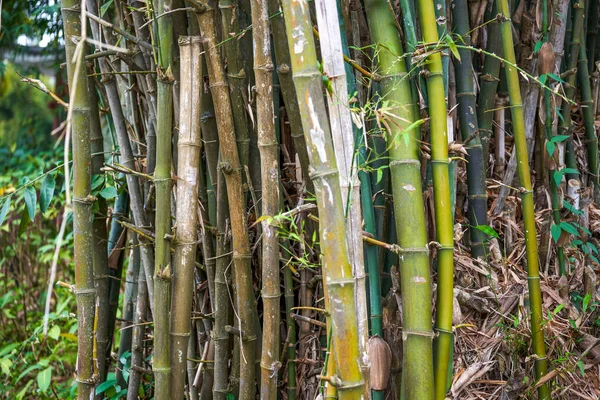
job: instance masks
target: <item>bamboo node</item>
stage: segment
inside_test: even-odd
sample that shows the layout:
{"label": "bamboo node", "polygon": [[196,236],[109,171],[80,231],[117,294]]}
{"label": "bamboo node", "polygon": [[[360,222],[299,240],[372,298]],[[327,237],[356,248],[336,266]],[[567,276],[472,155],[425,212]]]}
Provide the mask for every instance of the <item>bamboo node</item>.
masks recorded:
{"label": "bamboo node", "polygon": [[402,337],[403,341],[407,340],[409,336],[414,336],[427,337],[433,340],[434,336],[435,338],[435,333],[432,331],[423,331],[413,330],[415,331],[409,330],[403,330],[402,333]]}
{"label": "bamboo node", "polygon": [[91,377],[92,378],[86,379],[76,377],[76,382],[89,385],[91,384],[95,384],[98,380],[98,376],[96,374]]}
{"label": "bamboo node", "polygon": [[95,288],[91,288],[81,289],[73,288],[72,291],[75,295],[89,295],[93,294],[94,295],[96,294],[96,290]]}
{"label": "bamboo node", "polygon": [[322,171],[313,171],[309,174],[310,178],[314,180],[314,179],[323,178],[327,176],[337,175],[339,173],[337,169],[326,169]]}

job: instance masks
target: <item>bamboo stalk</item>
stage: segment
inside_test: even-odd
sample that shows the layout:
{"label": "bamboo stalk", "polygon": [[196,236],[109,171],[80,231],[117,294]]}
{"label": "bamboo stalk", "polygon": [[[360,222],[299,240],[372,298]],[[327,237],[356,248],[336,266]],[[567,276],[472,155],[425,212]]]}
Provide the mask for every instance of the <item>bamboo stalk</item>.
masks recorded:
{"label": "bamboo stalk", "polygon": [[201,46],[200,37],[183,37],[179,37],[181,91],[179,135],[178,142],[177,193],[176,218],[178,222],[174,245],[175,249],[173,264],[173,297],[171,303],[171,387],[170,398],[184,398],[187,362],[186,357],[191,329],[191,313],[194,288],[194,276],[197,242],[198,207],[197,207],[200,154],[201,148],[200,123],[201,114],[200,97],[203,84],[202,79]]}
{"label": "bamboo stalk", "polygon": [[70,91],[69,102],[72,112],[71,116],[73,167],[73,211],[75,291],[77,303],[78,327],[77,373],[78,399],[89,399],[93,397],[95,384],[93,355],[94,337],[95,296],[92,234],[93,230],[92,215],[92,206],[94,199],[91,193],[92,163],[91,154],[88,87],[84,57],[86,48],[85,44],[76,44],[74,39],[82,37],[82,23],[80,1],[75,0],[62,0],[61,5],[65,39],[65,50]]}
{"label": "bamboo stalk", "polygon": [[267,0],[251,1],[254,45],[254,67],[256,86],[257,121],[258,141],[261,163],[262,201],[262,242],[262,288],[263,310],[263,329],[261,363],[261,399],[277,400],[277,375],[280,364],[279,360],[280,344],[279,336],[280,314],[279,243],[277,228],[267,219],[278,214],[280,209],[279,176],[279,153],[275,127],[273,97],[273,69],[268,19]]}
{"label": "bamboo stalk", "polygon": [[[480,134],[480,138],[482,146],[484,168],[487,169],[489,149],[489,144],[492,133],[492,125],[494,116],[495,100],[499,80],[501,63],[499,59],[491,56],[486,56],[484,60],[483,70],[479,80],[480,91],[477,101],[477,118]],[[495,20],[487,25],[488,33],[486,47],[487,52],[501,56],[503,55],[502,45],[500,37],[500,26],[496,19],[497,9],[497,1],[493,1],[490,18]]]}
{"label": "bamboo stalk", "polygon": [[[542,304],[540,284],[534,206],[525,130],[518,72],[512,65],[505,64],[505,69],[510,99],[515,148],[517,155],[519,180],[522,187],[522,205],[524,218],[529,292],[531,316],[531,333],[533,350],[536,356],[535,363],[536,380],[540,379],[547,373],[547,362],[542,323]],[[505,58],[512,64],[516,64],[508,0],[498,0],[498,8],[503,17],[501,24],[502,41]],[[547,382],[538,387],[538,399],[550,399],[550,390]]]}
{"label": "bamboo stalk", "polygon": [[[103,79],[110,110],[115,129],[120,152],[120,163],[129,170],[136,171],[135,159],[132,151],[118,90],[114,76],[109,75]],[[134,174],[126,174],[126,179],[130,200],[129,204],[132,212],[135,225],[139,227],[143,227],[148,226],[144,206],[143,196],[140,189],[138,176]],[[145,271],[151,310],[153,312],[154,285],[153,282],[154,260],[154,253],[152,248],[145,239],[140,238],[142,265]],[[107,73],[110,69],[107,59],[99,59],[100,70]],[[98,7],[95,0],[87,0],[88,8],[91,14],[96,12]],[[110,38],[111,34],[105,29],[102,36],[104,38]],[[150,161],[153,157],[149,154],[148,158]],[[100,37],[94,37],[95,40],[100,40]]]}
{"label": "bamboo stalk", "polygon": [[146,328],[145,322],[146,322],[147,311],[149,304],[148,287],[145,270],[142,267],[139,272],[138,283],[138,289],[136,305],[134,312],[132,342],[131,369],[128,385],[127,396],[127,400],[138,400],[138,391],[141,379],[143,369],[144,351],[144,343]]}
{"label": "bamboo stalk", "polygon": [[[123,372],[126,367],[121,361],[121,359],[127,351],[131,352],[132,348],[133,331],[132,327],[135,309],[136,309],[138,286],[138,280],[140,268],[140,251],[136,235],[133,235],[131,254],[126,274],[126,280],[123,304],[123,322],[121,326],[121,333],[119,345],[119,350],[117,359],[116,376],[117,381],[122,388],[126,387],[127,385]],[[129,364],[128,370],[131,371],[131,364]]]}
{"label": "bamboo stalk", "polygon": [[[106,244],[108,237],[106,218],[108,209],[106,200],[100,196],[98,200],[98,208],[93,217],[93,258],[96,294],[96,327],[95,331],[96,339],[96,361],[98,368],[99,382],[105,381],[107,372],[110,353],[108,336],[113,333],[109,329],[109,288],[110,284],[108,280],[109,272],[107,267],[108,255]],[[89,101],[90,111],[89,117],[90,123],[90,140],[92,159],[92,176],[100,174],[104,161],[104,152],[103,139],[98,106],[98,96],[93,84],[93,78],[88,78]]]}
{"label": "bamboo stalk", "polygon": [[[359,350],[361,357],[358,363],[366,363],[367,353],[368,327],[367,298],[365,280],[365,272],[362,237],[362,219],[360,199],[360,185],[357,174],[357,165],[355,155],[354,134],[350,108],[346,69],[343,57],[343,50],[341,34],[341,29],[345,30],[341,16],[341,10],[323,0],[317,0],[316,5],[317,20],[320,33],[320,46],[323,62],[323,72],[327,75],[330,87],[327,97],[330,125],[339,178],[346,228],[346,238],[349,254],[348,254],[355,280],[355,301],[358,326]],[[360,364],[361,369],[365,369],[366,365]]]}
{"label": "bamboo stalk", "polygon": [[363,395],[363,380],[357,361],[360,358],[354,295],[355,283],[352,277],[352,268],[349,262],[345,237],[345,227],[339,178],[322,91],[322,78],[317,66],[317,60],[307,1],[301,0],[294,2],[283,2],[283,8],[289,48],[294,50],[290,53],[294,84],[296,89],[304,133],[312,169],[312,176],[321,220],[320,229],[320,240],[326,289],[329,302],[333,345],[336,373],[338,380],[337,391],[339,399],[360,399]]}
{"label": "bamboo stalk", "polygon": [[249,131],[247,119],[247,110],[245,98],[246,96],[248,79],[246,72],[246,64],[243,59],[240,47],[240,39],[236,38],[240,31],[239,24],[240,3],[229,0],[218,0],[218,5],[221,16],[221,23],[224,41],[222,45],[227,63],[226,71],[231,95],[230,94],[232,112],[239,157],[242,170],[242,178],[245,182],[244,166],[248,165],[250,144]]}
{"label": "bamboo stalk", "polygon": [[[596,133],[595,123],[594,102],[592,96],[588,66],[587,52],[584,33],[582,30],[581,43],[579,47],[579,52],[577,68],[577,76],[580,87],[580,91],[583,117],[585,129],[586,146],[588,159],[589,180],[593,185],[593,198],[596,203],[600,202],[600,168],[598,150],[598,139]],[[582,0],[579,3],[581,8]]]}
{"label": "bamboo stalk", "polygon": [[[216,39],[214,7],[214,0],[207,3],[193,1],[202,35],[205,41],[205,49],[207,56],[207,65],[214,104],[220,145],[221,167],[225,177],[233,241],[233,256],[237,314],[242,334],[240,338],[240,380],[239,395],[242,400],[254,398],[255,388],[255,343],[257,339],[255,331],[255,323],[257,315],[251,277],[250,262],[251,257],[245,211],[245,198],[244,194],[241,165],[235,137],[233,115],[231,107],[229,91],[218,49]],[[215,384],[217,379],[215,370]]]}
{"label": "bamboo stalk", "polygon": [[[435,354],[435,399],[444,399],[448,386],[448,364],[452,362],[450,356],[453,345],[452,325],[453,283],[454,264],[453,259],[454,246],[453,239],[453,210],[451,204],[450,193],[448,147],[448,138],[446,117],[447,111],[444,96],[444,81],[441,55],[436,52],[427,56],[427,70],[426,79],[429,97],[429,106],[431,145],[431,159],[433,176],[436,231],[436,237],[440,247],[438,254],[438,263],[437,310],[435,326],[438,334],[434,348]],[[437,29],[433,3],[421,0],[418,6],[423,38],[426,43],[437,43],[439,39]]]}
{"label": "bamboo stalk", "polygon": [[434,394],[434,377],[432,355],[431,294],[427,238],[422,191],[419,152],[420,130],[414,127],[409,128],[417,119],[409,81],[406,79],[407,71],[405,63],[399,60],[403,55],[393,16],[390,12],[386,0],[370,0],[365,3],[372,40],[379,50],[377,62],[384,78],[381,83],[381,94],[394,105],[386,133],[390,154],[390,165],[396,224],[399,246],[407,250],[400,259],[403,312],[403,375],[404,379],[403,392],[406,399],[432,399]]}
{"label": "bamboo stalk", "polygon": [[[487,225],[487,194],[485,180],[485,167],[478,123],[476,113],[476,97],[473,76],[472,53],[465,49],[459,49],[460,60],[455,58],[454,65],[456,72],[456,94],[458,106],[458,112],[461,134],[463,139],[472,138],[465,146],[467,153],[468,213],[471,255],[475,258],[487,259],[487,254],[485,243],[486,235],[476,227],[480,225]],[[463,41],[466,46],[471,46],[471,41],[467,0],[454,0],[452,4],[452,11],[454,31],[458,37],[457,41]]]}
{"label": "bamboo stalk", "polygon": [[[153,370],[155,377],[155,399],[160,400],[169,399],[171,395],[170,330],[170,289],[173,270],[170,256],[171,242],[168,235],[171,235],[171,192],[172,188],[171,171],[172,148],[173,98],[173,25],[171,16],[167,15],[158,19],[157,23],[158,27],[156,41],[158,45],[157,94],[157,101],[160,106],[157,109],[157,131],[156,164],[154,175],[156,202],[155,225],[155,256],[154,341]],[[156,4],[156,13],[160,15],[172,8],[172,0],[159,0]]]}
{"label": "bamboo stalk", "polygon": [[286,31],[285,22],[281,10],[281,0],[268,0],[268,7],[269,15],[275,15],[271,20],[272,36],[278,76],[285,107],[291,130],[291,134],[294,144],[295,149],[299,158],[303,176],[307,182],[307,190],[312,193],[312,184],[309,178],[309,163],[308,154],[304,137],[298,103],[292,76],[289,47],[285,35]]}
{"label": "bamboo stalk", "polygon": [[[555,169],[550,171],[549,177],[550,195],[553,221],[555,225],[560,225],[560,213],[561,209],[558,191],[558,185],[555,178],[558,170]],[[548,90],[544,90],[543,95],[545,113],[545,117],[543,122],[546,139],[551,141],[554,136],[553,125],[552,95]],[[542,39],[545,43],[540,51],[549,51],[545,49],[551,49],[552,53],[556,52],[549,40],[550,28],[549,26],[551,9],[548,0],[542,0]],[[564,251],[563,245],[557,242],[557,256],[559,268],[558,269],[561,276],[566,275],[566,271]],[[539,71],[545,74],[547,82],[549,74],[554,72],[555,66],[553,62],[550,71]],[[552,158],[555,155],[547,155]],[[556,164],[556,169],[560,166]],[[548,48],[546,44],[551,45]],[[543,151],[546,152],[545,148]]]}

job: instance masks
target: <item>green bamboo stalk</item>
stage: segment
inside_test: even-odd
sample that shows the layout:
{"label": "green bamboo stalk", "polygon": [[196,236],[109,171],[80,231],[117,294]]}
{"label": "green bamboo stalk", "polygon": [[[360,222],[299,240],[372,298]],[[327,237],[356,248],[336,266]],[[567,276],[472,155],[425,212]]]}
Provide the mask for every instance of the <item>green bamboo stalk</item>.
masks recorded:
{"label": "green bamboo stalk", "polygon": [[[565,35],[569,44],[568,48],[567,55],[564,59],[565,71],[572,71],[566,79],[565,92],[565,97],[574,99],[577,86],[577,75],[576,71],[579,57],[579,49],[581,45],[581,40],[583,28],[583,8],[579,7],[579,3],[573,3],[573,6],[569,8],[569,16],[567,19],[567,26]],[[559,121],[559,126],[558,130],[560,134],[569,136],[566,142],[566,155],[565,159],[567,167],[577,169],[577,164],[572,135],[573,129],[571,110],[571,105],[563,101],[561,112],[562,117]],[[567,180],[578,179],[577,174],[567,174]]]}
{"label": "green bamboo stalk", "polygon": [[598,30],[598,24],[600,16],[600,5],[598,1],[591,0],[588,15],[586,15],[587,21],[587,32],[585,41],[587,46],[588,66],[588,72],[591,73],[594,71],[595,67],[594,63],[595,59],[596,46]]}
{"label": "green bamboo stalk", "polygon": [[230,89],[231,108],[233,115],[238,152],[242,169],[242,180],[246,181],[245,167],[249,161],[249,151],[250,147],[249,128],[247,120],[247,108],[245,98],[247,98],[247,86],[248,82],[246,70],[247,66],[242,57],[240,46],[240,40],[236,37],[240,32],[239,22],[240,4],[231,0],[218,0],[218,5],[221,16],[221,23],[224,41],[222,45],[227,63],[227,79]]}
{"label": "green bamboo stalk", "polygon": [[[98,200],[98,207],[93,216],[93,258],[96,294],[96,328],[95,332],[96,338],[96,359],[98,370],[99,383],[106,379],[107,365],[110,359],[109,342],[108,334],[113,332],[108,330],[109,322],[109,287],[110,283],[108,279],[109,273],[107,265],[108,252],[106,246],[108,233],[106,228],[107,202],[101,196]],[[92,159],[92,175],[99,175],[104,162],[104,152],[103,139],[98,106],[98,96],[94,85],[93,77],[88,78],[89,102],[90,112],[89,116],[90,124],[90,140]]]}
{"label": "green bamboo stalk", "polygon": [[330,316],[337,381],[338,399],[362,399],[364,382],[357,361],[360,357],[354,294],[355,281],[352,277],[352,268],[348,260],[347,245],[345,238],[344,214],[337,168],[322,91],[322,78],[318,67],[314,42],[311,28],[308,2],[304,0],[293,2],[283,2],[283,9],[290,52],[294,84],[296,89],[305,138],[312,168],[312,179],[314,184],[320,218],[320,241],[325,284],[330,305]]}
{"label": "green bamboo stalk", "polygon": [[[136,170],[135,161],[121,104],[118,89],[113,75],[105,75],[103,81],[110,110],[116,133],[120,154],[119,160],[121,165],[131,170]],[[130,201],[129,203],[136,226],[141,227],[148,226],[147,221],[146,214],[144,210],[144,200],[140,188],[138,176],[134,174],[126,174],[126,178]],[[147,290],[147,294],[150,300],[150,307],[153,311],[154,287],[153,281],[154,261],[154,253],[152,248],[146,239],[140,238],[142,266],[146,272]],[[103,35],[93,38],[99,42],[101,38],[107,40],[113,37],[112,33],[108,29],[103,26]],[[101,72],[105,73],[111,71],[108,60],[100,59],[99,62]],[[87,0],[88,9],[93,15],[98,9],[96,0]],[[148,154],[148,166],[152,163],[154,156],[150,151]],[[106,19],[107,15],[103,17]],[[107,43],[113,45],[114,43]]]}
{"label": "green bamboo stalk", "polygon": [[[484,169],[487,170],[489,150],[489,144],[492,133],[492,126],[496,101],[495,99],[499,81],[501,63],[499,59],[494,57],[486,56],[484,60],[483,70],[479,80],[480,91],[477,102],[477,118],[479,129],[483,155]],[[496,19],[497,9],[497,1],[494,1],[491,10],[490,17],[495,20],[487,25],[488,33],[486,47],[487,52],[501,56],[503,53],[500,35],[500,25]]]}
{"label": "green bamboo stalk", "polygon": [[149,306],[148,287],[145,270],[142,267],[139,272],[138,283],[138,292],[133,321],[132,344],[131,367],[128,385],[127,400],[138,400],[138,391],[141,379],[143,369],[144,351],[144,343],[146,328],[145,324],[148,306]]}
{"label": "green bamboo stalk", "polygon": [[[536,380],[540,379],[547,373],[547,361],[542,322],[542,307],[540,283],[534,205],[525,132],[518,71],[509,64],[505,64],[505,70],[509,93],[515,145],[517,156],[519,180],[522,187],[522,205],[524,220],[527,259],[528,281],[531,316],[531,333],[533,350],[536,356],[535,363]],[[504,56],[509,63],[516,65],[511,23],[508,0],[498,0],[498,8],[503,17],[501,24],[501,31]],[[547,382],[538,387],[538,399],[550,399],[550,390]]]}
{"label": "green bamboo stalk", "polygon": [[231,244],[226,240],[226,235],[228,212],[228,200],[225,185],[225,179],[223,173],[219,172],[216,197],[217,199],[217,240],[215,274],[215,322],[213,330],[213,338],[215,345],[215,355],[214,374],[213,395],[214,399],[225,399],[230,391],[228,384],[228,368],[231,348],[229,335],[225,330],[225,326],[228,325],[232,314],[230,307],[230,297],[226,273],[232,258],[229,255],[231,251]]}
{"label": "green bamboo stalk", "polygon": [[92,204],[94,200],[91,191],[92,165],[90,135],[88,84],[84,58],[86,46],[82,41],[80,45],[75,44],[75,38],[81,39],[82,34],[80,1],[75,0],[64,0],[60,3],[64,30],[66,61],[70,91],[69,102],[72,112],[71,116],[73,168],[73,203],[75,286],[74,290],[77,302],[78,328],[77,372],[78,399],[89,399],[93,397],[95,384],[93,355],[94,337],[95,296],[92,234],[93,230],[92,213]]}
{"label": "green bamboo stalk", "polygon": [[263,329],[261,363],[261,399],[277,400],[277,373],[280,366],[279,358],[280,346],[279,334],[280,314],[279,243],[277,229],[268,219],[278,214],[280,209],[279,176],[279,153],[275,127],[273,97],[273,69],[267,5],[267,0],[251,1],[254,47],[254,69],[256,85],[257,127],[261,164],[262,198],[262,275]]}
{"label": "green bamboo stalk", "polygon": [[[581,106],[585,129],[586,146],[588,159],[589,180],[593,185],[593,198],[596,203],[600,202],[600,175],[598,149],[598,139],[596,133],[594,121],[595,120],[594,103],[592,95],[588,65],[585,37],[582,31],[581,42],[579,50],[577,73],[578,81],[580,86]],[[582,4],[583,0],[578,3]]]}
{"label": "green bamboo stalk", "polygon": [[158,28],[156,41],[158,46],[157,93],[157,126],[156,166],[154,173],[155,192],[156,196],[155,231],[155,262],[154,333],[154,345],[153,370],[155,377],[155,399],[160,400],[169,399],[171,395],[170,332],[170,288],[173,270],[171,266],[170,254],[171,244],[169,237],[171,233],[171,192],[172,188],[171,171],[172,148],[173,98],[173,87],[174,79],[172,67],[173,57],[173,27],[171,15],[161,15],[172,8],[172,0],[158,0],[156,4],[156,14],[162,16],[157,21]]}
{"label": "green bamboo stalk", "polygon": [[[478,123],[475,111],[476,107],[476,96],[472,74],[473,68],[471,51],[464,49],[459,49],[460,60],[455,58],[454,63],[456,74],[456,94],[458,106],[458,114],[461,133],[467,152],[468,213],[471,255],[475,258],[487,259],[485,242],[486,236],[481,230],[475,228],[479,225],[487,225],[487,194],[485,180],[485,167]],[[454,32],[458,37],[454,40],[464,42],[465,46],[471,46],[470,26],[468,16],[468,5],[467,0],[454,0],[452,4],[452,11]]]}
{"label": "green bamboo stalk", "polygon": [[286,27],[281,8],[281,0],[268,0],[268,7],[269,15],[275,15],[271,20],[272,36],[278,76],[285,107],[291,130],[291,134],[294,144],[295,149],[299,159],[303,176],[307,182],[307,190],[312,193],[312,184],[309,178],[309,159],[303,132],[299,108],[292,76],[289,47],[286,38]]}
{"label": "green bamboo stalk", "polygon": [[117,358],[116,377],[117,381],[122,388],[126,387],[127,383],[123,374],[125,367],[130,371],[131,363],[128,368],[120,361],[126,352],[131,352],[132,348],[133,331],[132,327],[137,300],[138,284],[138,280],[140,268],[140,251],[136,235],[133,235],[131,255],[126,273],[126,280],[123,304],[123,320],[119,345],[119,350]]}
{"label": "green bamboo stalk", "polygon": [[[287,352],[287,383],[286,387],[288,399],[291,400],[296,400],[296,346],[297,336],[296,323],[292,316],[294,304],[294,285],[293,276],[291,268],[291,263],[289,263],[284,269],[284,290],[286,313],[287,339],[288,343]],[[284,246],[289,247],[287,241]]]}
{"label": "green bamboo stalk", "polygon": [[[438,253],[438,272],[436,328],[438,335],[434,348],[435,354],[435,399],[444,399],[448,387],[448,366],[453,343],[452,327],[453,281],[454,264],[453,259],[454,246],[453,239],[453,210],[451,204],[450,194],[447,123],[446,118],[447,111],[444,96],[444,84],[441,54],[436,52],[427,57],[427,72],[426,77],[429,99],[430,132],[431,138],[431,159],[433,176],[436,231],[437,241],[441,247]],[[437,43],[439,38],[435,25],[435,16],[433,3],[425,0],[420,0],[418,8],[424,42],[429,43]]]}
{"label": "green bamboo stalk", "polygon": [[200,154],[201,150],[200,121],[201,116],[200,97],[203,84],[202,78],[201,47],[200,37],[179,37],[181,83],[179,123],[177,181],[177,201],[176,212],[177,228],[174,245],[175,249],[173,264],[173,294],[171,312],[171,387],[170,398],[184,398],[187,361],[185,356],[188,349],[188,342],[191,331],[191,316],[197,243],[197,226],[198,218],[197,207]]}
{"label": "green bamboo stalk", "polygon": [[238,319],[241,325],[239,329],[242,333],[240,351],[240,382],[239,395],[242,400],[253,399],[255,391],[255,343],[257,339],[255,331],[255,325],[257,314],[252,284],[252,276],[250,268],[250,261],[251,257],[245,211],[245,198],[242,183],[242,170],[234,133],[233,113],[231,107],[229,90],[217,46],[216,36],[214,0],[207,3],[194,0],[191,4],[195,7],[201,32],[205,40],[205,49],[207,56],[207,65],[213,98],[220,145],[221,163],[221,169],[225,176],[233,243],[234,278],[236,290],[235,294]]}
{"label": "green bamboo stalk", "polygon": [[[561,209],[558,191],[558,185],[555,178],[556,170],[551,170],[549,175],[550,195],[553,221],[555,225],[560,225],[560,213]],[[542,39],[544,43],[539,53],[551,51],[553,54],[555,51],[549,40],[549,26],[551,9],[548,0],[542,0]],[[547,141],[554,137],[552,119],[553,121],[552,99],[552,95],[548,90],[544,90],[543,95],[545,112],[544,129]],[[562,245],[557,242],[557,256],[559,267],[559,274],[562,276],[566,275],[566,271],[564,249]],[[540,73],[545,74],[547,82],[549,73],[554,73],[554,62],[550,71],[540,71]],[[541,68],[547,68],[545,65]],[[553,155],[548,156],[553,157]]]}
{"label": "green bamboo stalk", "polygon": [[[214,284],[214,294],[213,311],[215,315],[215,322],[213,328],[214,353],[214,383],[211,389],[213,398],[218,399],[225,399],[228,392],[228,368],[230,347],[229,342],[229,336],[224,329],[228,322],[231,313],[229,294],[225,273],[230,263],[230,247],[226,239],[226,224],[228,203],[223,174],[217,171],[219,149],[216,121],[211,93],[203,91],[202,96],[202,111],[201,128],[207,164],[208,176],[207,196],[208,200],[208,211],[213,213],[214,217],[207,216],[202,214],[206,225],[207,218],[212,218],[211,223],[216,227],[216,258],[214,248],[206,247],[211,245],[214,236],[210,230],[205,230],[204,235],[211,235],[203,241],[206,269],[215,268],[213,280]],[[208,69],[203,67],[203,71]]]}
{"label": "green bamboo stalk", "polygon": [[[364,222],[364,230],[375,237],[376,233],[374,211],[372,199],[371,181],[370,176],[364,169],[367,164],[367,153],[362,130],[358,128],[357,124],[352,124],[353,134],[357,154],[355,162],[358,169],[358,176],[360,183],[360,197]],[[372,336],[383,336],[382,312],[381,297],[381,279],[379,271],[378,254],[377,248],[372,245],[368,245],[365,249],[365,263],[368,276],[369,292],[369,303],[370,307],[369,314],[371,333]],[[342,45],[342,50],[345,56],[350,57],[350,54],[343,17],[341,11],[342,6],[340,0],[338,0],[338,18],[340,29]],[[347,90],[348,94],[353,96],[357,91],[356,80],[351,67],[348,63],[344,63],[345,71],[347,79]],[[372,394],[376,400],[384,392],[377,392]],[[354,101],[359,101],[355,96]]]}
{"label": "green bamboo stalk", "polygon": [[406,64],[402,60],[402,46],[399,40],[394,19],[385,0],[367,0],[365,4],[372,39],[379,51],[377,61],[382,74],[381,89],[382,96],[393,104],[392,112],[394,116],[388,123],[390,129],[386,133],[390,155],[390,166],[398,240],[398,244],[404,251],[400,258],[404,340],[403,357],[404,394],[407,399],[432,399],[434,394],[434,376],[432,356],[431,295],[427,238],[421,180],[419,152],[420,130],[410,125],[417,119],[409,81],[406,79],[407,73]]}

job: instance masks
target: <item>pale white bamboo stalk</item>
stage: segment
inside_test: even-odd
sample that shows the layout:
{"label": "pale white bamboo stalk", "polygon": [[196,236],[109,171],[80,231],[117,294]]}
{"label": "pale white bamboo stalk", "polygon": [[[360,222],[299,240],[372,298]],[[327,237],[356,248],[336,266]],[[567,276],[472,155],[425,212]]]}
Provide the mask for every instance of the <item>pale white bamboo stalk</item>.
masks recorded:
{"label": "pale white bamboo stalk", "polygon": [[346,217],[346,236],[349,252],[349,258],[353,268],[353,274],[356,281],[355,298],[358,324],[359,348],[363,363],[368,365],[368,356],[366,352],[366,348],[368,337],[368,319],[362,237],[362,219],[360,201],[359,183],[356,164],[353,131],[343,54],[341,35],[339,27],[337,4],[335,0],[316,0],[316,7],[317,20],[320,40],[320,46],[323,62],[323,70],[331,82],[330,91],[327,95],[331,130],[337,164],[339,169],[340,187],[342,191],[342,199]]}

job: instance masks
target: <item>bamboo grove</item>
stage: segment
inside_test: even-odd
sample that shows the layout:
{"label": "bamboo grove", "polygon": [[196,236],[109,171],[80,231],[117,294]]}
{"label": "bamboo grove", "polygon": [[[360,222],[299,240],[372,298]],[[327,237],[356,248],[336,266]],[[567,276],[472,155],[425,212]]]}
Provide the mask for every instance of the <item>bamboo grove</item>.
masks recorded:
{"label": "bamboo grove", "polygon": [[[580,339],[600,332],[572,294],[588,295],[587,304],[598,304],[598,255],[592,210],[600,199],[598,147],[600,76],[599,5],[596,0],[399,0],[239,0],[61,0],[69,88],[68,111],[72,160],[72,197],[64,211],[73,213],[75,281],[71,287],[77,301],[78,341],[76,376],[78,398],[209,399],[424,399],[467,398],[469,384],[486,394],[477,398],[565,398],[569,380],[593,346],[581,353],[564,355],[553,331],[558,320],[571,321],[567,329]],[[520,350],[510,356],[521,372],[519,389],[510,393],[507,381],[520,380],[498,366],[500,356],[473,349],[480,337],[500,341],[519,336]],[[518,332],[507,328],[516,314],[524,319]],[[101,176],[117,190],[109,191],[95,184]],[[480,327],[466,319],[468,313],[486,322]],[[562,307],[550,307],[558,296]]]}

